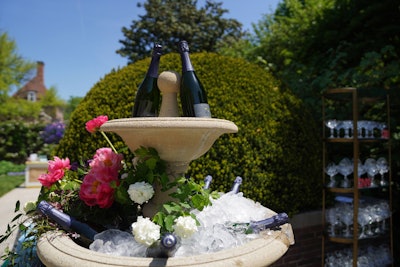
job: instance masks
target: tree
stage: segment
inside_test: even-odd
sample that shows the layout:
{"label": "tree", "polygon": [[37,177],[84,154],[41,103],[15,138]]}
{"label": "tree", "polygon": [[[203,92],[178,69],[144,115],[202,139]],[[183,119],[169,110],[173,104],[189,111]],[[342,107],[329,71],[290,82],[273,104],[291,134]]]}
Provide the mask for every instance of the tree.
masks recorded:
{"label": "tree", "polygon": [[44,107],[48,106],[57,107],[64,107],[65,105],[65,101],[58,97],[56,88],[52,86],[47,90],[45,95],[44,95],[40,101],[41,106]]}
{"label": "tree", "polygon": [[124,46],[116,52],[127,59],[129,64],[149,56],[153,44],[157,42],[162,44],[164,53],[176,51],[176,45],[181,40],[186,40],[190,45],[191,52],[198,52],[202,51],[215,52],[222,43],[227,42],[231,43],[240,39],[243,34],[241,30],[242,24],[233,19],[225,19],[221,17],[228,11],[222,8],[222,3],[217,3],[210,0],[205,0],[205,6],[197,9],[197,0],[183,0],[179,1],[169,0],[148,0],[144,4],[138,3],[137,7],[144,7],[147,13],[145,15],[139,16],[140,20],[133,20],[130,28],[123,27],[122,29],[125,39],[119,42]]}
{"label": "tree", "polygon": [[9,98],[9,94],[14,87],[18,87],[27,78],[31,75],[37,64],[26,60],[21,56],[17,54],[17,47],[15,42],[8,37],[7,33],[4,32],[0,34],[0,103],[2,104]]}
{"label": "tree", "polygon": [[320,113],[320,95],[325,88],[349,86],[358,87],[378,87],[388,89],[399,88],[400,82],[399,68],[400,46],[400,36],[399,5],[397,1],[389,0],[376,1],[366,0],[282,0],[274,14],[267,15],[254,26],[254,35],[250,36],[249,46],[244,55],[249,61],[258,63],[273,71],[274,75],[280,79],[285,87],[301,98],[313,109],[318,121]]}
{"label": "tree", "polygon": [[83,97],[76,97],[70,96],[69,100],[67,102],[66,107],[64,113],[64,120],[67,121],[68,121],[70,117],[72,112],[76,109],[79,104],[83,99]]}

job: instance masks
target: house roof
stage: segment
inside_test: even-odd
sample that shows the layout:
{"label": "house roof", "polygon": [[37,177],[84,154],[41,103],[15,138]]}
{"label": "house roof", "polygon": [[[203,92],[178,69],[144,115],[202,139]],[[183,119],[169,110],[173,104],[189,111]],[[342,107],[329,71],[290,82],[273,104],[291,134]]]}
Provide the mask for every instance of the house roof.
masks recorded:
{"label": "house roof", "polygon": [[29,81],[21,88],[14,94],[14,97],[23,98],[27,99],[27,93],[31,91],[36,92],[38,98],[46,94],[47,89],[44,83],[44,62],[38,60],[37,65],[37,69],[36,76]]}

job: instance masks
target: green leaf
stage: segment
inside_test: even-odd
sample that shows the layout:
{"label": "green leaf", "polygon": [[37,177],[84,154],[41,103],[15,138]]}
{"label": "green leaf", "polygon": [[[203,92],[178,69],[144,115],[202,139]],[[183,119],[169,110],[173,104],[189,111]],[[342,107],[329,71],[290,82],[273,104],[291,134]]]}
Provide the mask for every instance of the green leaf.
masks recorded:
{"label": "green leaf", "polygon": [[120,186],[120,187],[117,188],[114,195],[115,195],[115,198],[116,202],[117,202],[124,205],[130,204],[131,202],[129,195],[126,189],[125,188]]}
{"label": "green leaf", "polygon": [[20,201],[18,200],[15,205],[15,207],[14,212],[18,212],[20,209]]}
{"label": "green leaf", "polygon": [[193,204],[196,209],[202,210],[204,206],[205,206],[208,201],[201,195],[199,194],[197,194],[193,196],[191,200]]}
{"label": "green leaf", "polygon": [[175,217],[177,216],[169,215],[164,218],[164,225],[167,231],[169,232],[173,232],[173,228],[174,220],[177,218]]}
{"label": "green leaf", "polygon": [[152,220],[153,222],[161,226],[165,225],[164,224],[164,217],[165,217],[164,213],[160,212],[158,212],[153,216]]}
{"label": "green leaf", "polygon": [[24,214],[21,213],[19,214],[18,214],[10,221],[13,222],[17,220]]}
{"label": "green leaf", "polygon": [[146,165],[149,169],[154,170],[156,167],[158,160],[154,158],[149,158],[151,159],[146,160]]}

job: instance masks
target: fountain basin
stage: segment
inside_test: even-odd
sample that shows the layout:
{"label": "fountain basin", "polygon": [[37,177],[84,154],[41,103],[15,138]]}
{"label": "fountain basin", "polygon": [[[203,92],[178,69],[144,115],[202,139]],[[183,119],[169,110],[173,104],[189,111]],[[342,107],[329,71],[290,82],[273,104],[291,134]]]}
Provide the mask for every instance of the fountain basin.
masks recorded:
{"label": "fountain basin", "polygon": [[41,261],[48,267],[103,267],[110,266],[117,267],[168,266],[172,267],[195,266],[211,267],[244,266],[254,267],[269,266],[284,255],[290,245],[294,243],[292,229],[290,224],[281,225],[281,231],[274,231],[270,234],[265,233],[265,235],[246,243],[240,247],[228,249],[213,253],[184,257],[174,257],[166,259],[158,258],[124,257],[109,255],[89,250],[77,244],[68,236],[60,232],[48,232],[40,238],[37,244],[37,253]]}
{"label": "fountain basin", "polygon": [[238,127],[232,122],[227,120],[210,118],[174,117],[153,117],[149,118],[129,118],[110,120],[101,126],[101,130],[108,132],[115,132],[120,136],[132,152],[141,146],[154,148],[158,151],[160,158],[169,163],[176,174],[181,174],[185,172],[190,162],[198,158],[207,152],[218,138],[225,133],[237,133]]}

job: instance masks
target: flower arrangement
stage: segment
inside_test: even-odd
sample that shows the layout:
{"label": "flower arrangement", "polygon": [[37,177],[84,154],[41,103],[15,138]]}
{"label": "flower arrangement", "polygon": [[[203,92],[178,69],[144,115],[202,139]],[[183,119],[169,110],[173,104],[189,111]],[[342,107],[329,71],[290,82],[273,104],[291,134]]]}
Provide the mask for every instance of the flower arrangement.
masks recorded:
{"label": "flower arrangement", "polygon": [[[31,247],[40,235],[50,230],[58,229],[58,225],[47,218],[36,209],[38,203],[44,199],[57,209],[70,215],[80,221],[88,224],[99,232],[108,229],[130,230],[136,241],[149,247],[165,233],[173,233],[181,238],[186,238],[197,231],[198,222],[191,211],[195,209],[200,211],[206,206],[211,205],[211,198],[217,198],[220,194],[203,189],[202,185],[189,178],[179,177],[170,182],[167,172],[166,164],[159,156],[155,149],[142,147],[134,151],[135,158],[132,163],[125,162],[122,155],[118,153],[104,132],[100,131],[100,126],[108,120],[108,116],[99,116],[86,123],[86,130],[94,136],[98,131],[106,139],[110,147],[99,148],[92,159],[78,163],[71,163],[69,159],[56,157],[48,162],[48,171],[40,176],[39,180],[42,185],[41,191],[37,200],[24,204],[24,211],[20,211],[20,203],[17,202],[15,210],[17,214],[8,227],[6,234],[0,237],[0,243],[7,239],[16,228],[27,235],[27,241]],[[165,203],[151,219],[142,216],[142,206],[154,196],[154,184],[161,185],[162,190],[176,189],[170,195],[174,200]],[[28,225],[20,220],[25,214],[31,223]],[[78,233],[69,234],[74,238],[79,238]],[[7,257],[12,257],[11,251]]]}

